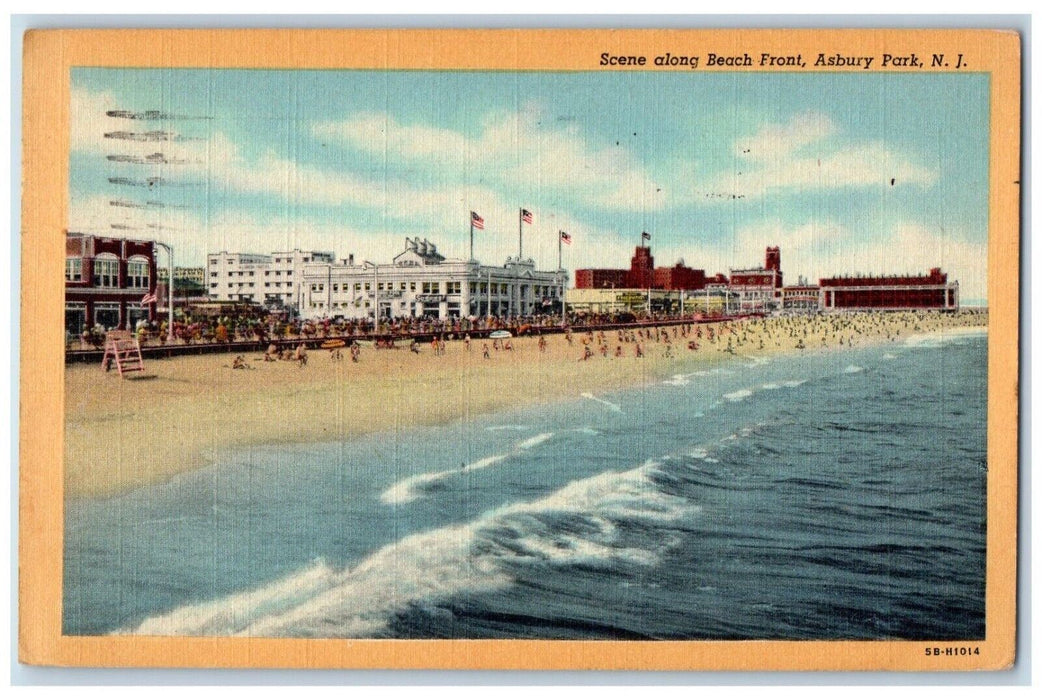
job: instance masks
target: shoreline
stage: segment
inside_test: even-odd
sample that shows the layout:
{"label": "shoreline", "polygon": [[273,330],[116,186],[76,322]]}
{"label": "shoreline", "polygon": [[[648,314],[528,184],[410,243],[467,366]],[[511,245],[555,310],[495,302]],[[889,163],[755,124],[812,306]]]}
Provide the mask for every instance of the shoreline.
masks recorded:
{"label": "shoreline", "polygon": [[[170,479],[178,474],[212,465],[229,450],[248,450],[253,446],[348,440],[377,432],[463,421],[502,410],[647,384],[745,355],[773,355],[797,352],[800,340],[806,349],[839,349],[906,340],[915,335],[987,329],[987,314],[930,315],[865,313],[846,316],[774,318],[692,326],[687,338],[675,327],[645,329],[657,338],[638,338],[645,357],[635,357],[635,343],[621,341],[615,332],[604,332],[607,357],[600,355],[600,334],[548,335],[545,352],[538,347],[538,337],[512,338],[513,350],[495,350],[484,340],[471,340],[469,352],[461,340],[448,341],[441,356],[427,343],[415,354],[406,347],[394,350],[365,348],[357,364],[346,354],[337,362],[326,351],[311,351],[305,367],[289,361],[265,362],[256,352],[244,355],[250,369],[232,369],[232,353],[146,361],[144,375],[123,379],[92,364],[65,367],[65,498],[106,498]],[[594,356],[583,362],[584,340]],[[700,346],[692,352],[686,344],[693,340]],[[483,359],[483,345],[490,347],[489,359]]]}

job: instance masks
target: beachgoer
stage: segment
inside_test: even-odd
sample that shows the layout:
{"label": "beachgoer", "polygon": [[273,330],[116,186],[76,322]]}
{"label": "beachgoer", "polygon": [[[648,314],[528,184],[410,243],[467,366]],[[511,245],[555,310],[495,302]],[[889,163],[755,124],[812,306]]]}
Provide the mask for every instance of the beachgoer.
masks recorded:
{"label": "beachgoer", "polygon": [[233,359],[232,369],[248,369],[249,367],[245,361],[244,356],[238,355]]}
{"label": "beachgoer", "polygon": [[279,352],[277,347],[274,343],[270,343],[264,355],[264,361],[268,362],[277,361]]}
{"label": "beachgoer", "polygon": [[307,350],[306,346],[303,342],[298,345],[294,354],[294,359],[299,363],[300,367],[306,366],[307,362]]}
{"label": "beachgoer", "polygon": [[483,358],[486,359],[490,359],[490,355],[488,343],[484,343],[483,346]]}

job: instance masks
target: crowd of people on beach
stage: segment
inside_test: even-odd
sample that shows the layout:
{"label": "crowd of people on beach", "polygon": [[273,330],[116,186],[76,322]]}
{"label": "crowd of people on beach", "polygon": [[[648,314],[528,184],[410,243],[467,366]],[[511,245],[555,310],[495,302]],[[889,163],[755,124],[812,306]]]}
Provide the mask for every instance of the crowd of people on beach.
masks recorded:
{"label": "crowd of people on beach", "polygon": [[[565,350],[575,348],[579,362],[606,359],[658,357],[675,358],[683,353],[716,352],[734,355],[758,351],[803,350],[808,348],[855,347],[868,342],[896,342],[915,334],[935,331],[942,327],[986,325],[986,312],[967,311],[959,314],[939,314],[928,312],[861,313],[734,319],[712,323],[689,322],[605,330],[566,328],[560,333],[537,332],[536,348],[541,355],[547,352],[552,338]],[[290,361],[302,367],[307,365],[308,350],[306,342],[279,345],[272,342],[263,357],[264,361]],[[513,336],[482,338],[479,345],[482,361],[510,355],[516,350]],[[430,340],[430,356],[439,357],[447,353],[448,344],[444,334]],[[359,363],[363,341],[353,340],[346,343],[352,362]],[[470,353],[474,344],[469,331],[456,339],[463,352]],[[407,346],[411,354],[418,355],[428,354],[414,337]],[[397,345],[392,341],[384,344],[365,343],[374,349],[397,349]],[[343,357],[340,347],[330,347],[330,360],[339,361]]]}
{"label": "crowd of people on beach", "polygon": [[[436,319],[428,317],[402,317],[382,320],[375,326],[372,319],[342,319],[296,320],[288,319],[285,312],[274,313],[254,308],[214,316],[199,312],[179,312],[173,323],[172,340],[167,318],[152,321],[140,320],[133,329],[141,347],[158,347],[172,345],[201,345],[252,342],[258,343],[321,340],[331,338],[375,338],[383,343],[404,340],[417,336],[434,336],[456,339],[468,333],[501,330],[507,330],[524,335],[569,328],[579,328],[620,323],[636,323],[649,324],[675,322],[691,316],[652,313],[570,314],[563,320],[560,315],[543,314],[522,316]],[[68,350],[95,350],[103,347],[107,329],[99,324],[84,331],[77,337],[67,333],[66,344]]]}
{"label": "crowd of people on beach", "polygon": [[[376,350],[408,348],[412,355],[446,356],[449,341],[459,341],[465,353],[472,351],[472,332],[478,332],[482,360],[491,360],[502,354],[512,355],[517,334],[537,336],[538,353],[547,354],[551,338],[569,348],[578,345],[575,357],[581,362],[604,359],[659,357],[670,358],[697,352],[737,353],[788,349],[855,347],[866,342],[890,342],[942,327],[987,325],[987,310],[966,310],[953,314],[928,311],[866,312],[714,319],[686,317],[653,316],[624,318],[634,325],[606,329],[589,327],[619,323],[620,316],[588,316],[572,318],[564,326],[557,316],[477,319],[393,319],[374,328],[369,320],[295,323],[257,313],[194,320],[189,317],[174,323],[174,334],[182,344],[245,341],[266,343],[266,349],[258,362],[288,362],[304,369],[310,353],[328,350],[330,362],[342,361],[346,354],[354,364],[360,362],[364,347]],[[166,321],[139,325],[136,333],[143,346],[162,341],[167,331]],[[241,353],[233,359],[232,369],[254,368]]]}
{"label": "crowd of people on beach", "polygon": [[[133,329],[142,347],[176,345],[219,344],[237,342],[258,342],[380,336],[395,339],[432,335],[458,337],[467,332],[523,328],[529,331],[561,327],[563,321],[559,315],[542,315],[445,319],[404,317],[382,320],[376,325],[371,319],[324,319],[307,321],[286,319],[285,314],[274,314],[256,310],[250,310],[212,317],[200,314],[182,313],[174,320],[172,342],[167,319],[139,321]],[[96,349],[103,346],[106,328],[98,325],[82,332],[78,338],[67,336],[68,349]],[[591,317],[588,322],[601,322],[598,317]]]}

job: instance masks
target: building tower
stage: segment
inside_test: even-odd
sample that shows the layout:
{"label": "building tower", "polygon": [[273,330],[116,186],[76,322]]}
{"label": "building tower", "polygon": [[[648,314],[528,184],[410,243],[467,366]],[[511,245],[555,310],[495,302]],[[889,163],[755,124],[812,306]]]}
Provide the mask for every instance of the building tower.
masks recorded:
{"label": "building tower", "polygon": [[765,266],[766,270],[773,271],[777,273],[774,280],[776,288],[782,288],[781,258],[780,247],[776,246],[766,248]]}

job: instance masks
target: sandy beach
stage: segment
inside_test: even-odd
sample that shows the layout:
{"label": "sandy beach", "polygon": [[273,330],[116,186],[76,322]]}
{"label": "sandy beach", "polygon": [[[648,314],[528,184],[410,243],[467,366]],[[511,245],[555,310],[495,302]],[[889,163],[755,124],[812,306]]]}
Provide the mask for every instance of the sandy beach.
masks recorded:
{"label": "sandy beach", "polygon": [[[404,342],[395,350],[363,348],[356,363],[346,350],[338,361],[327,351],[311,350],[306,365],[290,361],[265,362],[259,352],[245,355],[246,369],[233,369],[234,354],[218,354],[146,361],[143,374],[122,379],[115,371],[105,373],[96,363],[65,367],[65,485],[67,498],[104,497],[170,478],[178,473],[213,464],[225,450],[247,450],[260,445],[347,440],[373,431],[400,430],[415,425],[474,420],[498,409],[542,403],[647,383],[743,355],[752,356],[826,348],[839,350],[875,343],[901,343],[912,336],[987,327],[986,312],[953,314],[858,314],[809,317],[788,317],[686,326],[644,330],[645,337],[622,338],[614,331],[596,334],[547,335],[544,349],[536,337],[512,338],[512,350],[494,349],[491,340],[447,341],[442,355],[426,343],[414,354]],[[582,360],[588,347],[593,357]],[[636,357],[639,343],[644,357]]]}

